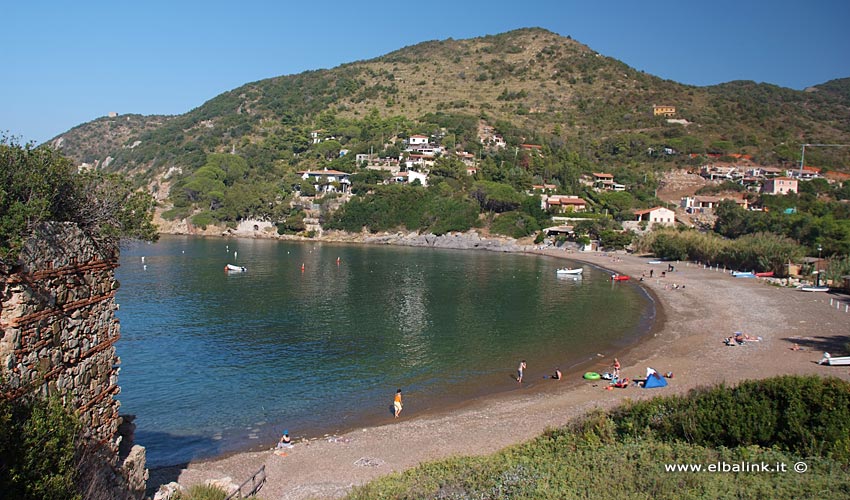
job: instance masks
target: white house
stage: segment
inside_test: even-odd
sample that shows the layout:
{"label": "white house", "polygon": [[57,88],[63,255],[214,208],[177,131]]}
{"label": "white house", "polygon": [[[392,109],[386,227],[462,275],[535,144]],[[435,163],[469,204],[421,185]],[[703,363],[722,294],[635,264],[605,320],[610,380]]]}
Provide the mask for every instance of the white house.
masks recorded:
{"label": "white house", "polygon": [[[345,193],[349,192],[351,184],[350,173],[333,170],[324,169],[314,171],[310,170],[306,171],[298,172],[301,178],[313,184],[317,192],[321,193],[334,192],[340,192]],[[336,183],[339,187],[337,188]]]}
{"label": "white house", "polygon": [[417,146],[428,145],[429,141],[429,137],[424,135],[411,135],[408,140],[408,145],[412,147]]}
{"label": "white house", "polygon": [[660,225],[675,225],[675,214],[672,210],[662,207],[655,207],[650,209],[636,210],[633,212],[638,222],[646,221],[651,225],[659,224]]}

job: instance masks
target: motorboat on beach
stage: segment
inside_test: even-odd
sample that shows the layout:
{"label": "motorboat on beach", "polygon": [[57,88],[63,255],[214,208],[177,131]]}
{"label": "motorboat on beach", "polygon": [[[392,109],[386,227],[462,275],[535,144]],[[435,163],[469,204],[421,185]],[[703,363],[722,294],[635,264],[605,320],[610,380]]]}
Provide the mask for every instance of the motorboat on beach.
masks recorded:
{"label": "motorboat on beach", "polygon": [[799,290],[807,292],[829,292],[829,287],[823,286],[801,286],[803,287],[799,287]]}
{"label": "motorboat on beach", "polygon": [[756,274],[752,272],[744,271],[732,271],[732,276],[738,278],[755,278]]}
{"label": "motorboat on beach", "polygon": [[626,281],[630,280],[630,276],[626,275],[614,274],[611,278],[612,281]]}
{"label": "motorboat on beach", "polygon": [[247,268],[243,266],[239,266],[231,264],[227,264],[225,267],[225,272],[246,272]]}
{"label": "motorboat on beach", "polygon": [[581,275],[583,271],[583,268],[561,268],[556,270],[556,274],[559,275],[570,275],[572,276]]}

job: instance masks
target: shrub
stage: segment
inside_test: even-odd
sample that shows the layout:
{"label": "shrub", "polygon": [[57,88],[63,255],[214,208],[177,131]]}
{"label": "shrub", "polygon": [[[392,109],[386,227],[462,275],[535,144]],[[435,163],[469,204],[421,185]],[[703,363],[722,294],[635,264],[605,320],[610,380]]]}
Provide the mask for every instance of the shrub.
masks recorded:
{"label": "shrub", "polygon": [[76,483],[76,444],[81,427],[75,416],[64,408],[59,400],[25,399],[10,401],[0,397],[0,488],[5,498],[26,499],[83,499]]}
{"label": "shrub", "polygon": [[186,491],[177,495],[175,500],[224,500],[227,496],[227,492],[216,486],[197,484],[192,486]]}

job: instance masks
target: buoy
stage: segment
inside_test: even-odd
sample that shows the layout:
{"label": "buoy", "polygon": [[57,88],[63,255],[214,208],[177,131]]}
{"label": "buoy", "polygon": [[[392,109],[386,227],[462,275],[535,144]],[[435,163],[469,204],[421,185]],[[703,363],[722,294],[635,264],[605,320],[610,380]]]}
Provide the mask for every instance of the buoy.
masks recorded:
{"label": "buoy", "polygon": [[145,257],[143,256],[141,256],[141,262],[144,263],[145,261]]}

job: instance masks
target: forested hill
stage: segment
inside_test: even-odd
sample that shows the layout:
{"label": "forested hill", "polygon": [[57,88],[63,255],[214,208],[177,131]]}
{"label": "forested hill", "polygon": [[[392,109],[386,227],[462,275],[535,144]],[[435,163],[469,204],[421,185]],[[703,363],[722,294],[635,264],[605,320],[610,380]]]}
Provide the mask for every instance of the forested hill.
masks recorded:
{"label": "forested hill", "polygon": [[[311,143],[309,132],[320,129],[351,153],[385,151],[389,143],[413,133],[430,133],[441,128],[450,131],[442,145],[484,156],[477,132],[482,123],[494,127],[512,147],[522,143],[542,144],[554,151],[568,151],[574,163],[587,167],[627,166],[648,161],[647,151],[668,147],[682,154],[664,161],[682,163],[689,153],[750,154],[763,165],[799,162],[801,143],[850,143],[850,79],[835,80],[801,91],[744,81],[705,87],[688,86],[646,74],[571,39],[542,29],[532,28],[466,40],[431,41],[410,46],[371,60],[253,82],[224,93],[185,114],[171,117],[128,115],[104,117],[79,126],[50,141],[73,160],[135,174],[138,181],[151,182],[174,166],[185,176],[206,163],[208,153],[233,153],[247,160],[248,168],[269,171],[303,165],[314,167],[329,155]],[[806,151],[807,163],[839,171],[850,165],[850,150],[837,148]],[[653,115],[653,105],[675,106],[674,121]]]}

